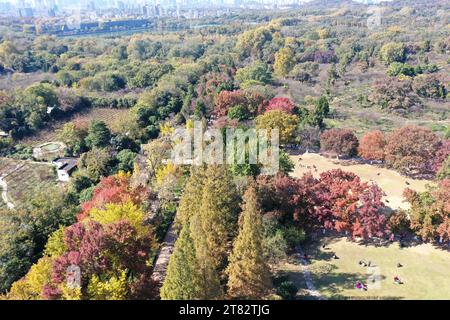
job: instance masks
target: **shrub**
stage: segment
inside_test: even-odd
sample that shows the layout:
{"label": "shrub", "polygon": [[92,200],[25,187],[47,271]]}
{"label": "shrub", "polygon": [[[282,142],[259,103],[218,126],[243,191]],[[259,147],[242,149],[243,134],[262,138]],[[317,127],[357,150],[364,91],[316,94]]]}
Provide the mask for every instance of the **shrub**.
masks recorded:
{"label": "shrub", "polygon": [[283,281],[277,288],[277,294],[281,296],[284,300],[292,300],[294,299],[296,295],[298,290],[294,283],[291,281]]}

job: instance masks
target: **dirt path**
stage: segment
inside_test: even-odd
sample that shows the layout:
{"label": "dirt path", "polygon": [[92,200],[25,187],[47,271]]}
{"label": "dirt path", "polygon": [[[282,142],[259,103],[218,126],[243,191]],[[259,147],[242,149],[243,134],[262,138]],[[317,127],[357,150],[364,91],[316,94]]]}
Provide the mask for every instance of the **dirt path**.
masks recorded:
{"label": "dirt path", "polygon": [[302,270],[305,282],[307,287],[307,291],[310,296],[314,297],[319,300],[326,300],[326,298],[322,296],[315,286],[312,279],[310,270],[309,269],[308,262],[304,257],[304,253],[302,249],[298,246],[296,250],[299,255],[299,260],[301,261],[302,265]]}
{"label": "dirt path", "polygon": [[[314,176],[318,177],[321,172],[339,168],[343,170],[352,172],[359,176],[362,181],[374,181],[387,195],[383,198],[387,206],[395,209],[408,209],[410,204],[403,202],[403,192],[406,187],[420,192],[425,191],[427,185],[433,182],[426,180],[416,180],[401,176],[398,172],[384,168],[379,168],[375,166],[367,164],[345,165],[339,163],[335,160],[326,158],[316,153],[306,153],[301,155],[294,155],[290,157],[294,161],[295,167],[292,175],[296,177],[300,177],[307,172],[311,172]],[[313,166],[318,170],[316,171]]]}
{"label": "dirt path", "polygon": [[4,201],[9,209],[13,209],[14,208],[14,204],[13,203],[9,201],[7,193],[7,185],[5,181],[1,178],[0,177],[0,182],[1,196],[3,201],[3,203]]}
{"label": "dirt path", "polygon": [[169,228],[166,234],[159,253],[155,263],[154,269],[152,275],[152,279],[160,284],[162,284],[165,278],[170,257],[173,251],[174,246],[177,236],[173,223],[172,223]]}

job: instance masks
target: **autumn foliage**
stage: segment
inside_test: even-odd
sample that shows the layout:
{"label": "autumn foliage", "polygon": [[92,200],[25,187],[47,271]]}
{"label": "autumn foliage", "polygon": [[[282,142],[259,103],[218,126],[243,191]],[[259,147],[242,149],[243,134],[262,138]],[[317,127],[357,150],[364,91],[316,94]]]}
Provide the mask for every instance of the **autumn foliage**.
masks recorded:
{"label": "autumn foliage", "polygon": [[350,157],[357,155],[358,142],[357,138],[350,129],[330,129],[323,132],[320,137],[321,152],[333,153],[339,156]]}
{"label": "autumn foliage", "polygon": [[434,241],[438,237],[445,242],[450,240],[450,183],[450,179],[444,179],[435,187],[429,187],[427,191],[421,193],[408,189],[405,190],[404,195],[406,199],[411,205],[410,216],[412,230],[425,241]]}
{"label": "autumn foliage", "polygon": [[318,228],[325,228],[348,233],[354,237],[368,238],[381,237],[388,232],[384,211],[385,206],[382,200],[383,192],[377,185],[359,181],[359,177],[352,173],[338,169],[322,172],[319,179],[314,178],[311,174],[306,174],[298,180],[284,175],[279,175],[273,178],[262,176],[258,178],[258,190],[265,213],[275,217],[283,223],[289,221],[300,228],[311,230]]}
{"label": "autumn foliage", "polygon": [[432,175],[434,173],[433,166],[435,162],[435,156],[441,144],[439,138],[431,130],[427,128],[410,125],[398,129],[394,131],[388,136],[385,151],[387,164],[402,173],[410,175],[421,175],[428,174]]}
{"label": "autumn foliage", "polygon": [[102,178],[99,184],[95,188],[93,192],[93,196],[91,200],[83,203],[81,206],[82,212],[77,216],[79,221],[83,220],[88,214],[91,209],[96,208],[102,208],[105,204],[112,203],[121,203],[129,201],[138,205],[142,204],[142,202],[150,193],[148,189],[140,187],[136,188],[132,188],[130,185],[130,174],[120,173],[119,174]]}
{"label": "autumn foliage", "polygon": [[362,136],[359,142],[358,152],[361,157],[367,160],[384,160],[385,153],[384,149],[386,144],[386,140],[382,132],[378,130],[374,130],[376,131],[371,131]]}
{"label": "autumn foliage", "polygon": [[295,106],[293,102],[288,98],[277,97],[270,100],[265,110],[266,111],[276,110],[280,110],[290,114],[294,113]]}
{"label": "autumn foliage", "polygon": [[232,91],[227,91],[225,90],[220,92],[215,101],[214,116],[219,117],[226,116],[230,108],[239,105],[243,106],[250,115],[254,116],[259,113],[259,110],[265,106],[266,102],[265,97],[258,93],[249,91],[238,90]]}

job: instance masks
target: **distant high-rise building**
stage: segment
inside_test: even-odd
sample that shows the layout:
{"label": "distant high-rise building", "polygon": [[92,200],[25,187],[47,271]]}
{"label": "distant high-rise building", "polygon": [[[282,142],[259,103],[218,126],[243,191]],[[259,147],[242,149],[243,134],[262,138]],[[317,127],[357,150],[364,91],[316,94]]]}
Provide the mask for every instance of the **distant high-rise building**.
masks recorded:
{"label": "distant high-rise building", "polygon": [[19,16],[22,17],[33,17],[33,8],[27,7],[25,8],[19,8]]}

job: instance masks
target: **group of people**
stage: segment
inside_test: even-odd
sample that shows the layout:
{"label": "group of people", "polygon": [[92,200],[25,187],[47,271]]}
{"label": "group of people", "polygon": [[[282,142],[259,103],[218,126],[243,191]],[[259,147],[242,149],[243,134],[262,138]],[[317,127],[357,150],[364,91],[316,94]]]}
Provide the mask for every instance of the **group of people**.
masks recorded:
{"label": "group of people", "polygon": [[368,289],[367,284],[365,284],[359,281],[357,281],[355,286],[356,288],[357,289],[367,291]]}
{"label": "group of people", "polygon": [[[357,281],[355,286],[357,290],[358,289],[362,290],[367,291],[367,285],[359,281]],[[358,264],[361,266],[366,267],[371,267],[372,265],[371,261],[370,260],[366,263],[364,260],[360,260]],[[399,284],[399,285],[403,284],[403,282],[397,274],[393,279],[395,284]],[[397,268],[399,268],[403,267],[403,266],[399,261],[397,264]]]}

